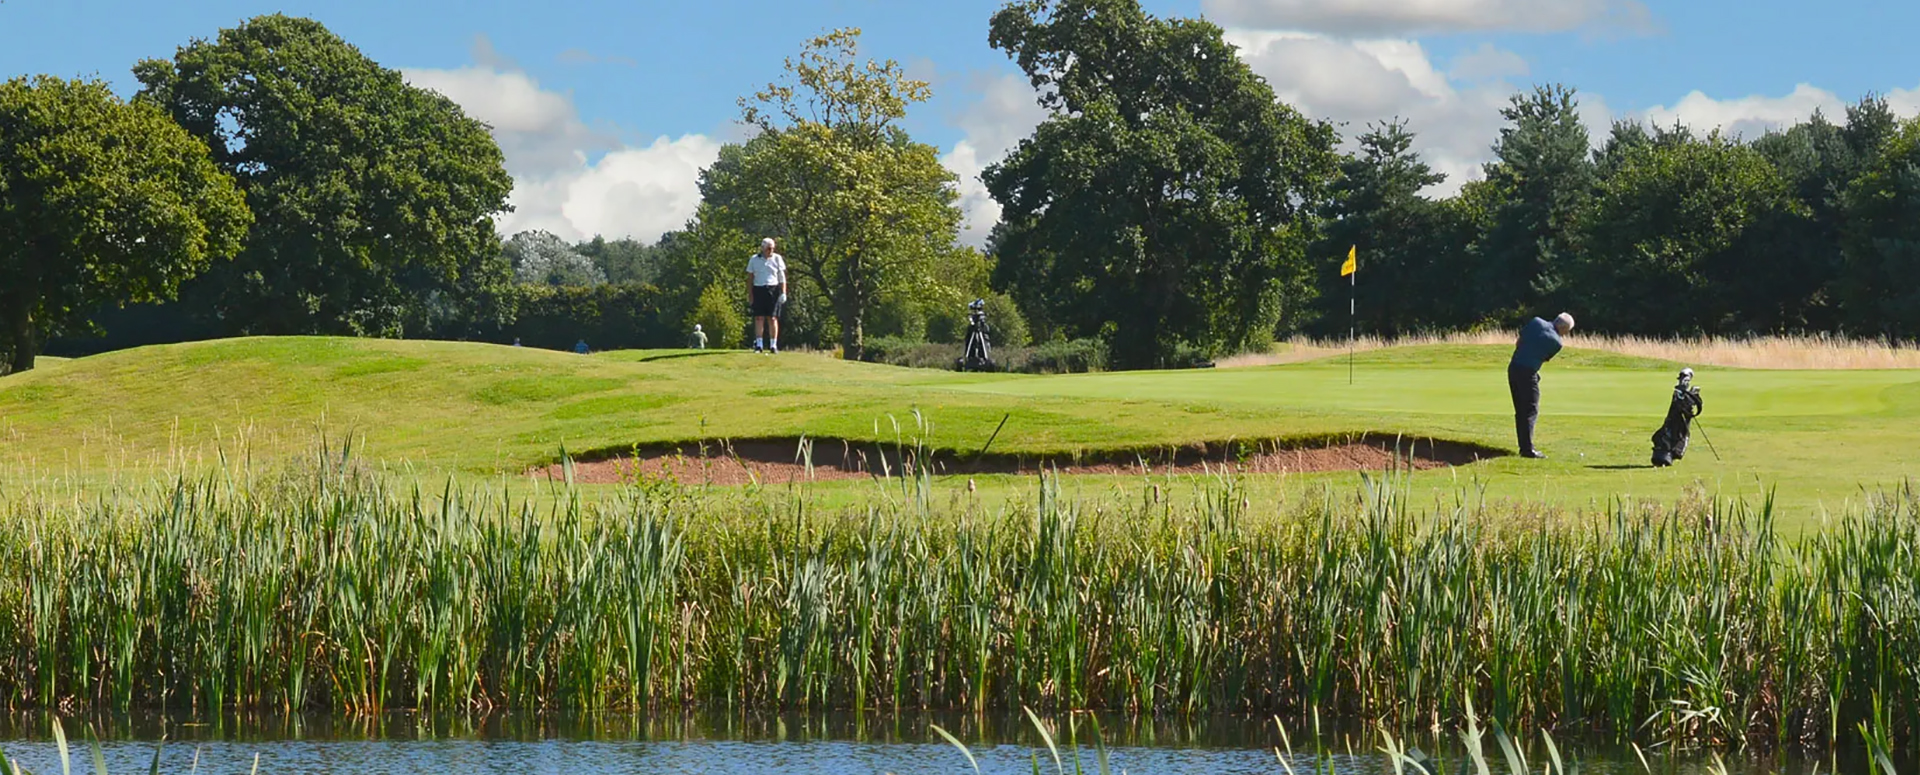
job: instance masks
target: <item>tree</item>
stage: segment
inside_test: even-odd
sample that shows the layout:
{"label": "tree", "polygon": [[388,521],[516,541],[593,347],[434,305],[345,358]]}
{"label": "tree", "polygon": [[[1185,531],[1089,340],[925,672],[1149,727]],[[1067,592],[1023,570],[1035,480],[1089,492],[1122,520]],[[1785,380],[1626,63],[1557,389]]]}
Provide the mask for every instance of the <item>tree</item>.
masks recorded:
{"label": "tree", "polygon": [[513,269],[515,281],[524,284],[563,286],[591,286],[607,283],[607,278],[591,259],[575,251],[571,245],[556,235],[543,230],[530,230],[517,233],[504,244],[502,250]]}
{"label": "tree", "polygon": [[1316,265],[1321,284],[1322,331],[1344,330],[1348,321],[1348,279],[1340,277],[1338,259],[1351,247],[1359,249],[1364,270],[1352,279],[1366,303],[1358,308],[1360,325],[1367,333],[1395,335],[1434,325],[1446,316],[1442,309],[1451,298],[1439,291],[1460,268],[1439,261],[1448,255],[1440,238],[1449,234],[1440,224],[1445,215],[1442,205],[1420,195],[1421,190],[1444,181],[1446,176],[1432,170],[1412,149],[1414,135],[1398,120],[1373,126],[1358,138],[1359,154],[1342,162],[1340,179],[1333,185],[1325,236],[1312,254],[1324,258]]}
{"label": "tree", "polygon": [[[795,306],[803,306],[808,291],[825,299],[835,315],[845,358],[862,356],[865,317],[874,303],[892,290],[938,282],[940,260],[956,243],[960,218],[951,174],[941,165],[935,148],[913,141],[898,125],[910,105],[927,100],[931,92],[926,83],[906,78],[897,62],[857,61],[858,30],[847,29],[811,40],[797,58],[787,60],[785,79],[741,101],[744,122],[760,132],[753,140],[723,148],[719,160],[702,174],[703,219],[713,218],[745,234],[777,237],[797,288]],[[737,251],[743,269],[750,242]]]}
{"label": "tree", "polygon": [[1759,152],[1716,134],[1700,140],[1678,129],[1673,140],[1644,144],[1623,152],[1616,171],[1602,183],[1595,201],[1580,223],[1582,253],[1568,262],[1567,275],[1574,279],[1568,294],[1606,330],[1640,334],[1716,334],[1743,331],[1752,314],[1742,306],[1752,294],[1739,292],[1754,269],[1756,229],[1794,211],[1796,206],[1774,167]]}
{"label": "tree", "polygon": [[1530,94],[1515,95],[1501,114],[1507,121],[1494,148],[1497,161],[1484,165],[1485,176],[1502,194],[1492,230],[1484,241],[1476,291],[1482,295],[1480,313],[1500,319],[1548,304],[1564,303],[1560,266],[1575,255],[1574,232],[1578,215],[1589,200],[1596,179],[1588,132],[1580,120],[1575,90],[1557,84],[1538,87]]}
{"label": "tree", "polygon": [[742,310],[738,289],[722,282],[716,282],[701,293],[689,318],[689,323],[681,328],[690,333],[694,324],[701,325],[709,337],[711,347],[717,349],[731,349],[739,347],[748,335],[746,317]]}
{"label": "tree", "polygon": [[1155,18],[1144,13],[1136,0],[1030,0],[1008,4],[992,18],[990,41],[1024,70],[1052,115],[982,178],[1004,214],[993,246],[998,260],[994,284],[1014,296],[1041,330],[1105,338],[1117,367],[1138,368],[1169,364],[1183,347],[1210,354],[1268,345],[1275,327],[1296,325],[1310,308],[1314,280],[1305,254],[1337,165],[1335,130],[1284,105],[1223,39],[1220,28],[1205,20]]}
{"label": "tree", "polygon": [[1872,95],[1847,108],[1845,124],[1834,124],[1818,111],[1809,119],[1782,131],[1771,132],[1752,143],[1754,148],[1771,161],[1804,209],[1763,227],[1768,236],[1758,241],[1756,260],[1745,280],[1756,296],[1748,307],[1764,314],[1756,317],[1755,324],[1766,329],[1835,330],[1841,323],[1837,286],[1843,267],[1840,246],[1846,221],[1843,199],[1854,180],[1876,161],[1882,148],[1897,131],[1897,125],[1885,100]]}
{"label": "tree", "polygon": [[136,99],[161,107],[211,148],[214,160],[238,181],[257,219],[240,256],[182,289],[184,295],[213,313],[230,333],[400,334],[409,304],[433,291],[460,292],[462,277],[483,274],[499,254],[491,216],[504,210],[511,182],[489,130],[442,95],[406,85],[399,73],[382,67],[311,19],[265,15],[179,49],[174,59],[141,61],[134,72],[145,87]]}
{"label": "tree", "polygon": [[183,280],[236,253],[252,218],[234,182],[213,165],[206,147],[152,106],[122,103],[105,83],[45,77],[15,78],[0,85],[0,235],[0,334],[0,364],[15,372],[32,369],[41,342],[100,308],[172,298]]}
{"label": "tree", "polygon": [[659,274],[659,255],[656,249],[633,239],[608,240],[597,235],[591,240],[582,242],[573,247],[574,252],[586,257],[608,282],[619,284],[643,283],[652,284],[657,281]]}
{"label": "tree", "polygon": [[1920,118],[1903,125],[1846,191],[1844,198],[1843,263],[1838,284],[1844,320],[1856,332],[1910,339],[1920,337]]}

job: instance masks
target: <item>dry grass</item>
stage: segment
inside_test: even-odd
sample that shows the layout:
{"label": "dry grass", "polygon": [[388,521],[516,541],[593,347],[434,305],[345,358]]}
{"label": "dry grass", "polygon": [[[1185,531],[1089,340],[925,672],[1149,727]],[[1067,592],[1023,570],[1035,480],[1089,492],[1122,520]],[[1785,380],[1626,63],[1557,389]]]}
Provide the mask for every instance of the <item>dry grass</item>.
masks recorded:
{"label": "dry grass", "polygon": [[[1799,370],[1920,369],[1920,348],[1913,344],[1874,340],[1857,340],[1825,335],[1773,336],[1746,338],[1707,338],[1672,340],[1625,336],[1575,336],[1569,338],[1568,346],[1692,364],[1737,368]],[[1219,361],[1218,366],[1224,368],[1289,364],[1336,356],[1349,351],[1345,341],[1298,338],[1276,344],[1271,352],[1235,356]],[[1445,344],[1456,345],[1510,345],[1513,334],[1502,330],[1399,338],[1362,337],[1353,344],[1358,352],[1392,347]]]}

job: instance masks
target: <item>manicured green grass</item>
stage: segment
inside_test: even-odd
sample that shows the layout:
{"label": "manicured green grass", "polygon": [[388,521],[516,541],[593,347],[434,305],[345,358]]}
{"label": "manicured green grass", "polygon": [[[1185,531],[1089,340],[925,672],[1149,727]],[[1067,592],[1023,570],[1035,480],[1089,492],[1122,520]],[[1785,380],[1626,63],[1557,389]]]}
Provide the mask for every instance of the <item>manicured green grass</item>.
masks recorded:
{"label": "manicured green grass", "polygon": [[[1345,359],[1260,368],[1058,376],[970,375],[843,362],[819,355],[672,351],[616,352],[589,356],[479,344],[310,338],[255,338],[147,348],[61,362],[0,380],[0,482],[57,477],[87,482],[144,478],[159,469],[245,453],[258,461],[312,449],[321,436],[356,438],[361,458],[464,478],[519,473],[560,453],[615,449],[638,443],[727,437],[808,435],[880,440],[921,437],[933,447],[972,451],[984,443],[1003,416],[1012,415],[993,448],[1005,452],[1067,452],[1201,441],[1374,432],[1410,434],[1512,447],[1512,426],[1504,378],[1504,346],[1441,345],[1377,350],[1356,357],[1351,386]],[[1416,477],[1416,487],[1451,492],[1483,486],[1491,497],[1544,498],[1568,505],[1600,504],[1618,495],[1672,500],[1696,480],[1715,492],[1751,494],[1776,486],[1788,521],[1843,507],[1865,488],[1888,486],[1920,470],[1920,371],[1760,371],[1696,367],[1706,400],[1705,428],[1725,460],[1716,461],[1699,434],[1691,456],[1674,470],[1646,470],[1648,437],[1660,420],[1676,364],[1571,348],[1544,371],[1540,445],[1554,457],[1545,462],[1508,459]],[[1352,481],[1352,473],[1290,478],[1287,488]],[[1019,480],[991,479],[989,489]]]}

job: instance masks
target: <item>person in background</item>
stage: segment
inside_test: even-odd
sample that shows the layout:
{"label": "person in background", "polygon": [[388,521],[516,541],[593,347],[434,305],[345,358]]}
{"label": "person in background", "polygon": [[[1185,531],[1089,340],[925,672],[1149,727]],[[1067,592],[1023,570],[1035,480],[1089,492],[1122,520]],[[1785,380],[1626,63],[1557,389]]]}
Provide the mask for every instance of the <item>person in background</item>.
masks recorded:
{"label": "person in background", "polygon": [[1547,456],[1535,448],[1533,438],[1540,402],[1539,374],[1540,368],[1563,348],[1562,338],[1574,327],[1574,318],[1563,311],[1551,322],[1535,317],[1522,326],[1508,370],[1509,387],[1514,408],[1520,456],[1525,458],[1543,459]]}
{"label": "person in background", "polygon": [[781,310],[787,299],[787,269],[784,257],[775,251],[776,241],[770,237],[762,239],[760,251],[749,259],[747,269],[751,283],[749,300],[754,322],[754,351],[772,354],[778,352],[779,320]]}
{"label": "person in background", "polygon": [[583,338],[576,343],[574,348],[575,353],[584,355],[590,353],[590,348]]}
{"label": "person in background", "polygon": [[701,324],[695,324],[692,332],[689,338],[688,347],[692,349],[706,349],[708,341],[707,335],[702,330]]}

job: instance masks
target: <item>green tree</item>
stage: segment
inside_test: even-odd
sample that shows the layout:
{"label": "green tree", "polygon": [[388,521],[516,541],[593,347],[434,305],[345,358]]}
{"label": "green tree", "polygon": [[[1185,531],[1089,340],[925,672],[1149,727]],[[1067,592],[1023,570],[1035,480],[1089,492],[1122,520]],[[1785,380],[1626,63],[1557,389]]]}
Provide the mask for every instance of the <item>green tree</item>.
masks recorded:
{"label": "green tree", "polygon": [[[702,174],[703,218],[715,218],[742,233],[778,237],[796,289],[795,306],[811,306],[803,296],[810,292],[825,300],[836,318],[845,358],[861,357],[866,315],[876,302],[891,291],[936,283],[940,275],[939,258],[949,255],[958,233],[960,214],[954,204],[953,175],[941,165],[935,148],[913,141],[899,125],[910,105],[927,100],[931,93],[927,83],[906,78],[897,62],[858,61],[859,30],[838,30],[810,41],[799,56],[787,61],[785,79],[741,101],[744,122],[760,131],[751,141],[723,148],[719,160]],[[736,252],[741,270],[753,246],[744,242]]]}
{"label": "green tree", "polygon": [[1004,228],[995,234],[996,285],[1013,295],[1043,331],[1105,338],[1116,366],[1129,368],[1160,366],[1185,347],[1214,354],[1267,345],[1275,328],[1295,325],[1312,307],[1313,275],[1305,256],[1337,164],[1335,130],[1284,105],[1223,39],[1220,28],[1202,19],[1155,19],[1134,0],[1031,0],[1009,4],[993,17],[989,41],[1023,68],[1052,115],[1007,158],[987,169],[983,180],[1003,211]]}
{"label": "green tree", "polygon": [[1572,280],[1569,296],[1605,330],[1656,335],[1739,332],[1744,329],[1751,314],[1741,306],[1747,294],[1737,293],[1753,270],[1758,228],[1793,212],[1797,208],[1777,170],[1757,151],[1715,134],[1704,139],[1648,143],[1626,151],[1580,223],[1582,251],[1564,270]]}
{"label": "green tree", "polygon": [[1845,221],[1842,243],[1844,260],[1837,285],[1845,323],[1852,331],[1908,339],[1920,338],[1920,118],[1907,122],[1882,148],[1876,159],[1854,180],[1843,198]]}
{"label": "green tree", "polygon": [[737,347],[746,339],[748,322],[743,310],[737,285],[717,281],[701,293],[692,312],[688,317],[689,322],[682,329],[690,333],[694,324],[700,325],[709,337],[709,347],[717,349],[732,349]]}
{"label": "green tree", "polygon": [[45,77],[0,82],[0,235],[0,322],[0,364],[15,372],[32,369],[41,343],[98,309],[171,298],[183,280],[236,253],[252,219],[242,194],[209,158],[207,148],[152,106],[124,104],[105,83]]}
{"label": "green tree", "polygon": [[[1322,332],[1345,331],[1348,321],[1349,281],[1364,304],[1356,305],[1359,325],[1365,333],[1395,335],[1433,326],[1448,317],[1446,306],[1452,297],[1439,291],[1462,269],[1442,261],[1451,256],[1441,239],[1451,232],[1443,227],[1444,206],[1419,194],[1423,189],[1445,181],[1445,176],[1432,170],[1412,149],[1414,135],[1398,120],[1373,126],[1358,138],[1359,154],[1342,162],[1340,179],[1333,186],[1324,238],[1313,252],[1321,285]],[[1359,250],[1361,271],[1351,278],[1340,277],[1339,265],[1350,247]]]}
{"label": "green tree", "polygon": [[1843,266],[1841,246],[1846,218],[1843,198],[1855,179],[1877,160],[1882,149],[1898,128],[1885,99],[1870,96],[1847,108],[1845,124],[1834,124],[1818,111],[1808,120],[1781,131],[1771,132],[1753,142],[1753,147],[1772,162],[1804,209],[1763,227],[1768,236],[1757,241],[1755,258],[1744,280],[1752,297],[1747,306],[1756,312],[1755,325],[1764,329],[1835,330],[1842,324],[1836,289]]}
{"label": "green tree", "polygon": [[523,284],[540,284],[558,286],[591,286],[607,283],[607,278],[591,259],[575,251],[574,247],[556,235],[546,231],[536,229],[517,233],[504,243],[502,250],[513,269],[515,280]]}
{"label": "green tree", "polygon": [[658,250],[633,239],[607,240],[597,234],[592,240],[581,242],[573,247],[573,251],[588,258],[607,282],[619,284],[641,283],[654,284],[659,277]]}
{"label": "green tree", "polygon": [[1576,255],[1575,232],[1579,215],[1589,201],[1596,180],[1588,133],[1579,116],[1575,90],[1557,84],[1538,87],[1530,93],[1515,95],[1501,114],[1507,121],[1494,148],[1497,160],[1484,166],[1486,179],[1502,194],[1492,228],[1482,244],[1476,292],[1481,295],[1479,311],[1498,320],[1565,301],[1560,271],[1563,263]]}
{"label": "green tree", "polygon": [[213,314],[232,333],[313,333],[397,335],[409,305],[435,290],[461,293],[463,276],[485,275],[500,256],[491,216],[504,210],[511,182],[488,128],[440,94],[408,86],[399,73],[382,67],[311,19],[264,15],[179,49],[174,59],[141,61],[134,72],[145,87],[137,99],[158,106],[211,147],[214,160],[239,182],[257,219],[241,254],[183,289],[183,295]]}

